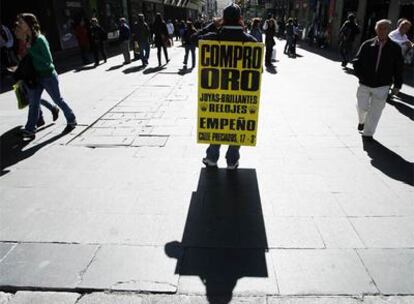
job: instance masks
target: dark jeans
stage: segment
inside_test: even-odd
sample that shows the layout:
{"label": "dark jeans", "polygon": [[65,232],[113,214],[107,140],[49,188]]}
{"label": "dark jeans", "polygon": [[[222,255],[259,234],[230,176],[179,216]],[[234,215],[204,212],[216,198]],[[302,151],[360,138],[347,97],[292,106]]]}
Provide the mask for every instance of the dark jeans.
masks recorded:
{"label": "dark jeans", "polygon": [[[240,156],[239,149],[240,151],[240,146],[230,145],[228,148],[226,155],[227,164],[230,165],[234,165],[239,160]],[[219,158],[220,154],[220,149],[221,145],[214,144],[210,144],[206,152],[207,158],[212,161],[217,162]]]}
{"label": "dark jeans", "polygon": [[352,42],[348,41],[344,41],[340,43],[340,51],[342,58],[342,62],[343,64],[347,64],[351,60],[352,48]]}
{"label": "dark jeans", "polygon": [[35,87],[29,89],[29,94],[30,102],[29,106],[28,119],[25,129],[28,131],[34,132],[36,129],[36,124],[38,120],[40,113],[40,101],[43,90],[46,90],[52,99],[55,104],[62,110],[68,123],[76,122],[76,118],[72,110],[69,106],[64,100],[60,93],[59,86],[59,81],[56,73],[53,73],[50,77],[39,78],[38,83]]}
{"label": "dark jeans", "polygon": [[273,49],[273,45],[267,44],[266,43],[265,59],[265,64],[266,66],[271,65],[271,60]]}
{"label": "dark jeans", "polygon": [[140,43],[139,41],[140,56],[143,63],[144,64],[148,64],[148,62],[150,54],[150,45],[148,41],[141,41]]}
{"label": "dark jeans", "polygon": [[101,54],[104,61],[106,62],[107,58],[106,52],[105,49],[103,41],[102,43],[95,45],[94,45],[92,49],[94,58],[95,64],[98,65],[100,60],[99,58],[99,54]]}
{"label": "dark jeans", "polygon": [[167,47],[165,46],[157,46],[157,55],[159,66],[161,66],[161,48],[163,48],[165,59],[168,62],[169,61],[168,56]]}
{"label": "dark jeans", "polygon": [[188,57],[190,51],[191,51],[192,61],[192,67],[195,67],[195,45],[186,45],[185,48],[184,65],[187,65]]}

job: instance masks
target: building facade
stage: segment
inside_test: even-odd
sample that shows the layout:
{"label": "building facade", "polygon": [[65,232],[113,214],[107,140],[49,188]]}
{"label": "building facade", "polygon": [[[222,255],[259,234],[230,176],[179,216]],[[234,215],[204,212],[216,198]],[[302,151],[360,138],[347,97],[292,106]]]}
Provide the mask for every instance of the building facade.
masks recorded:
{"label": "building facade", "polygon": [[48,39],[53,51],[58,51],[77,48],[77,40],[73,33],[73,26],[83,19],[98,18],[101,25],[108,33],[108,39],[113,40],[117,39],[118,31],[119,18],[124,17],[130,21],[134,21],[140,12],[145,15],[147,22],[152,23],[157,12],[161,13],[165,19],[175,19],[198,18],[204,0],[33,0],[29,1],[23,0],[13,0],[2,4],[1,15],[1,22],[12,29],[18,13],[27,12],[33,13],[37,16],[42,27],[42,31]]}

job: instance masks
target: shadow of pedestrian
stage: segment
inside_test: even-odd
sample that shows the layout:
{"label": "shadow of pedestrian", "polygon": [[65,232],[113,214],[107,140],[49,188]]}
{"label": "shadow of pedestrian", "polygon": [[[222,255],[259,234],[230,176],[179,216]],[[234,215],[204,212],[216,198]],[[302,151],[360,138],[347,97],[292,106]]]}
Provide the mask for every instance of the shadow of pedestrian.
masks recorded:
{"label": "shadow of pedestrian", "polygon": [[141,66],[136,66],[128,68],[122,71],[124,74],[135,73],[133,72],[138,72],[145,69],[146,66],[144,65],[139,65]]}
{"label": "shadow of pedestrian", "polygon": [[104,71],[112,71],[120,68],[124,66],[124,64],[120,64],[118,65],[112,66],[110,67],[106,70]]}
{"label": "shadow of pedestrian", "polygon": [[154,73],[158,72],[164,69],[166,69],[166,67],[164,66],[157,66],[159,67],[149,68],[145,69],[143,72],[143,74],[147,74]]}
{"label": "shadow of pedestrian", "polygon": [[405,160],[401,156],[384,146],[374,139],[368,140],[363,137],[363,148],[371,159],[371,164],[386,175],[393,179],[400,181],[409,185],[414,186],[414,163]]}
{"label": "shadow of pedestrian", "polygon": [[233,291],[239,279],[245,277],[268,277],[267,266],[265,256],[268,247],[256,173],[254,169],[240,169],[236,171],[231,171],[223,169],[202,169],[200,175],[197,191],[193,192],[181,243],[176,241],[165,244],[165,252],[169,257],[178,259],[175,272],[181,276],[198,276],[204,285],[209,303],[230,303],[233,295]]}
{"label": "shadow of pedestrian", "polygon": [[83,66],[75,69],[74,72],[77,73],[83,71],[95,69],[98,66],[93,65],[89,65],[87,66]]}
{"label": "shadow of pedestrian", "polygon": [[414,109],[411,107],[406,105],[402,102],[400,102],[404,100],[399,98],[397,98],[401,95],[399,94],[396,96],[389,96],[387,99],[387,103],[393,106],[402,114],[412,120],[414,120]]}
{"label": "shadow of pedestrian", "polygon": [[403,102],[414,106],[414,96],[409,95],[402,92],[399,92],[396,97]]}
{"label": "shadow of pedestrian", "polygon": [[21,126],[18,126],[12,129],[11,129],[0,136],[0,176],[7,174],[10,171],[5,169],[14,165],[21,161],[30,157],[36,153],[39,150],[51,143],[66,135],[66,133],[57,134],[49,139],[38,144],[26,150],[23,149],[31,142],[27,140],[24,140],[20,134]]}

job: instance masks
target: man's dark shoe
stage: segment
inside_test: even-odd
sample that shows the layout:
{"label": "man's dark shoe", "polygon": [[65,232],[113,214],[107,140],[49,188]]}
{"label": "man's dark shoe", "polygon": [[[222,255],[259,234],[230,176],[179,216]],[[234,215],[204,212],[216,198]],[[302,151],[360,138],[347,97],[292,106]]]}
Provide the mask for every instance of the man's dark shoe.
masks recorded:
{"label": "man's dark shoe", "polygon": [[22,129],[21,132],[22,138],[25,140],[31,140],[35,139],[35,132],[29,131],[25,129]]}
{"label": "man's dark shoe", "polygon": [[53,122],[54,120],[55,122],[58,118],[59,114],[59,108],[55,106],[52,111]]}
{"label": "man's dark shoe", "polygon": [[77,124],[76,119],[75,121],[68,123],[64,130],[63,129],[62,133],[65,134],[69,133],[76,128]]}
{"label": "man's dark shoe", "polygon": [[364,128],[364,124],[358,124],[358,128],[357,126],[358,131],[362,131]]}
{"label": "man's dark shoe", "polygon": [[43,116],[39,117],[39,118],[36,124],[37,127],[40,127],[46,124],[45,123]]}

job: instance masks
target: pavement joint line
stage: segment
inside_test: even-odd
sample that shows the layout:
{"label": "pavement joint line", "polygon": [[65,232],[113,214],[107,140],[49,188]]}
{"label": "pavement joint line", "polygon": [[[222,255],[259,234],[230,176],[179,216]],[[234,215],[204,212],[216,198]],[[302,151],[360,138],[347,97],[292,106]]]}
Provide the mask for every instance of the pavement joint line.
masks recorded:
{"label": "pavement joint line", "polygon": [[85,268],[81,270],[78,274],[79,280],[77,284],[75,285],[79,285],[82,282],[83,278],[84,275],[94,261],[98,253],[102,246],[103,245],[97,245],[92,257],[89,262],[85,267]]}
{"label": "pavement joint line", "polygon": [[[0,259],[0,263],[2,263],[15,248],[17,247],[18,243],[12,242],[9,243],[14,243],[14,244],[3,257],[3,258]],[[0,243],[4,243],[2,242],[0,242]]]}
{"label": "pavement joint line", "polygon": [[374,285],[378,292],[380,293],[380,289],[379,288],[373,277],[369,271],[362,258],[357,250],[358,249],[353,249],[364,268],[368,276],[370,277],[371,281]]}
{"label": "pavement joint line", "polygon": [[82,135],[88,130],[96,124],[99,120],[113,109],[130,96],[136,91],[138,90],[138,87],[136,87],[126,96],[123,98],[97,119],[91,124],[86,127],[85,129],[75,136],[69,141],[65,144],[67,145],[69,144]]}
{"label": "pavement joint line", "polygon": [[312,217],[311,216],[312,222],[316,228],[316,230],[317,230],[320,237],[322,241],[323,245],[326,250],[327,247],[325,241],[318,225],[315,220],[315,217],[313,216]]}

